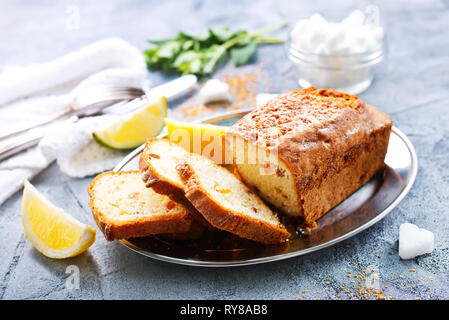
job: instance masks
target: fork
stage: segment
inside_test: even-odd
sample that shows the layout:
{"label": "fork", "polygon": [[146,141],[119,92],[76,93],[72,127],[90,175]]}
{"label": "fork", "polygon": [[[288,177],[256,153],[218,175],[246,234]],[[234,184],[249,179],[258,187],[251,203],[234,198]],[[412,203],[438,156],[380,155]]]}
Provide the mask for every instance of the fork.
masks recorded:
{"label": "fork", "polygon": [[168,99],[173,99],[193,89],[197,82],[197,78],[192,75],[187,75],[153,88],[145,92],[139,88],[119,86],[99,86],[89,87],[81,90],[73,100],[71,106],[60,114],[51,117],[43,121],[37,122],[27,127],[18,129],[0,136],[0,160],[4,159],[37,144],[45,134],[44,129],[53,123],[64,120],[68,120],[75,122],[84,117],[108,113],[121,113],[130,112],[145,104],[147,100],[157,97],[164,96]]}

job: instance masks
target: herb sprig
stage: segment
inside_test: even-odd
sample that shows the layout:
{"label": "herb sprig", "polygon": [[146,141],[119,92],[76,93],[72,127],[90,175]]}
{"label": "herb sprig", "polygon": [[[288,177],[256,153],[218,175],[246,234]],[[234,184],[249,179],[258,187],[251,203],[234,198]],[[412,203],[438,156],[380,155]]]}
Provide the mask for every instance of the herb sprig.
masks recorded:
{"label": "herb sprig", "polygon": [[286,26],[287,22],[282,22],[251,33],[245,30],[232,31],[226,27],[210,28],[205,34],[195,35],[179,32],[177,36],[173,38],[164,40],[150,40],[148,41],[156,47],[143,52],[149,69],[153,70],[174,71],[183,74],[194,74],[201,77],[209,75],[214,71],[219,62],[230,57],[236,66],[240,66],[248,63],[255,53],[258,45],[262,43],[277,44],[285,42],[282,39],[275,37],[264,35]]}

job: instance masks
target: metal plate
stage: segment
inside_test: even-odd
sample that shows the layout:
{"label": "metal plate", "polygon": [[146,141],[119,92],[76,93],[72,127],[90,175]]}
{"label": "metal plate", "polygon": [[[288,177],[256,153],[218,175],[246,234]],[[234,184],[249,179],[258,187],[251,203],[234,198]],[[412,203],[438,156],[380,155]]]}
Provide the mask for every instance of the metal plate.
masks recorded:
{"label": "metal plate", "polygon": [[[308,233],[299,235],[295,234],[295,227],[286,222],[286,227],[293,236],[288,242],[278,245],[263,245],[231,236],[224,232],[218,231],[208,234],[200,240],[170,240],[155,236],[122,240],[123,244],[135,251],[146,256],[169,262],[195,266],[222,267],[255,264],[285,259],[309,253],[332,245],[353,236],[371,226],[387,215],[392,209],[396,207],[409,191],[416,177],[418,166],[416,154],[410,141],[401,131],[394,127],[393,128],[385,161],[387,166],[384,172],[378,174],[348,198],[317,221],[317,226]],[[203,122],[230,126],[251,110],[242,110],[224,114],[203,120]],[[138,161],[143,145],[129,154],[114,170],[119,171],[134,170],[138,169]],[[162,138],[167,133],[161,133]]]}

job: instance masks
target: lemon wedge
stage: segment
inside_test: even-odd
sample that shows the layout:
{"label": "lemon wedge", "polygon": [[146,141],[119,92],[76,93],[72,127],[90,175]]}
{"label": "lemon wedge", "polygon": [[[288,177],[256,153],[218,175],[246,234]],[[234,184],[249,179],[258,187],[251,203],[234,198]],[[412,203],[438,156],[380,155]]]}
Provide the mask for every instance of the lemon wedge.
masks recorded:
{"label": "lemon wedge", "polygon": [[21,209],[23,227],[26,235],[34,247],[44,255],[51,258],[61,259],[75,256],[87,250],[93,243],[96,237],[96,230],[78,221],[60,208],[56,207],[41,194],[27,181],[25,181]]}
{"label": "lemon wedge", "polygon": [[167,105],[166,98],[162,96],[159,100],[151,102],[135,111],[120,118],[105,129],[101,131],[95,131],[93,134],[94,138],[101,144],[112,149],[130,149],[138,147],[145,142],[147,138],[157,135],[161,131],[164,126],[164,118],[167,114]]}
{"label": "lemon wedge", "polygon": [[225,134],[229,127],[202,123],[184,122],[165,118],[164,121],[168,130],[167,136],[170,141],[178,144],[188,151],[204,155],[216,162],[220,164],[225,163],[225,144],[224,142]]}

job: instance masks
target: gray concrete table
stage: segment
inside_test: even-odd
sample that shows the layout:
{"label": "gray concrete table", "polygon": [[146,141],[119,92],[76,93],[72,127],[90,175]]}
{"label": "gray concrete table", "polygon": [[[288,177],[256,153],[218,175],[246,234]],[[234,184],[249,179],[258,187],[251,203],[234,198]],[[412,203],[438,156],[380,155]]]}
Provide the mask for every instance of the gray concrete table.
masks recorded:
{"label": "gray concrete table", "polygon": [[[383,296],[398,299],[449,299],[449,293],[449,124],[449,1],[421,1],[383,1],[378,3],[386,20],[390,48],[387,62],[373,84],[361,97],[391,115],[396,126],[408,135],[415,146],[419,160],[419,171],[416,182],[408,196],[381,222],[352,238],[334,246],[311,254],[282,261],[245,267],[210,269],[169,264],[138,255],[118,243],[107,243],[99,231],[96,243],[85,253],[75,258],[60,261],[47,258],[36,251],[25,237],[20,219],[21,192],[16,194],[0,206],[0,299],[279,299],[349,299],[360,295],[358,283],[369,265],[378,270],[380,287],[384,290]],[[86,44],[111,36],[118,36],[143,49],[147,47],[146,39],[170,36],[179,30],[195,31],[214,25],[227,25],[237,28],[253,29],[283,20],[292,22],[318,11],[331,18],[341,18],[357,5],[356,1],[341,2],[316,0],[312,2],[272,1],[199,1],[135,1],[131,2],[89,1],[28,2],[4,1],[0,4],[0,63],[24,65],[50,60]],[[31,181],[47,197],[85,223],[94,224],[88,205],[87,187],[92,178],[72,179],[61,173],[55,164]],[[255,63],[270,77],[272,93],[296,88],[295,73],[280,46],[260,47]],[[435,232],[436,246],[434,253],[403,262],[397,255],[399,225],[408,221]],[[80,269],[79,289],[73,289],[67,281],[71,264]],[[74,8],[79,11],[79,25],[73,25],[69,20]],[[150,73],[153,83],[160,83],[165,79],[158,73]]]}

